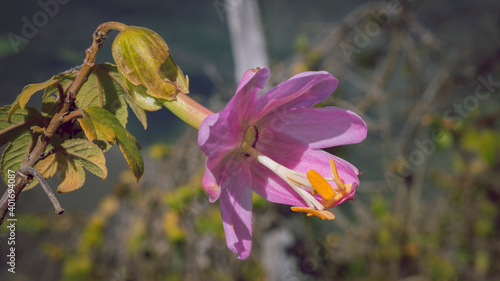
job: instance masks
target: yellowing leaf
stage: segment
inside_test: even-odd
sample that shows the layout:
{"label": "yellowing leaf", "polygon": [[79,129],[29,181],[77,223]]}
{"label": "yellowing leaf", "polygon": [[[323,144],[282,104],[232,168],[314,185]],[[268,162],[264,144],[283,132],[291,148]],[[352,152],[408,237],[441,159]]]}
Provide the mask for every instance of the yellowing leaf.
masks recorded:
{"label": "yellowing leaf", "polygon": [[15,111],[19,109],[20,108],[24,110],[27,103],[33,94],[50,86],[58,83],[58,81],[53,79],[40,83],[36,84],[30,84],[24,87],[22,92],[19,94],[17,98],[12,105],[8,114],[8,120],[10,123],[11,119],[11,118]]}
{"label": "yellowing leaf", "polygon": [[84,184],[85,180],[85,174],[84,170],[82,166],[78,165],[73,161],[71,159],[67,159],[67,161],[63,160],[59,161],[61,170],[60,181],[57,191],[59,193],[68,193],[80,188]]}
{"label": "yellowing leaf", "polygon": [[38,162],[36,168],[44,178],[53,177],[57,171],[61,171],[60,177],[60,181],[57,192],[71,192],[81,187],[85,181],[85,176],[84,167],[89,171],[105,180],[107,176],[107,170],[104,155],[99,147],[93,143],[82,139],[72,139],[66,141],[59,147],[53,149],[48,157]]}
{"label": "yellowing leaf", "polygon": [[83,110],[84,114],[84,118],[78,119],[78,120],[85,134],[89,141],[93,141],[94,139],[103,140],[110,144],[114,144],[116,139],[115,133],[112,128],[103,124],[103,123],[98,120],[93,120],[89,113]]}
{"label": "yellowing leaf", "polygon": [[80,118],[77,120],[82,128],[83,131],[85,135],[89,141],[93,141],[94,139],[98,139],[96,129],[94,123],[91,118],[86,111],[82,109],[84,117],[85,118]]}
{"label": "yellowing leaf", "polygon": [[48,178],[52,177],[57,173],[59,168],[58,165],[58,161],[56,160],[57,154],[52,154],[39,161],[35,167],[36,169],[40,174],[43,178]]}
{"label": "yellowing leaf", "polygon": [[142,175],[144,170],[144,165],[142,157],[139,151],[140,147],[136,139],[123,127],[115,116],[105,109],[98,107],[88,107],[87,112],[93,121],[95,127],[97,128],[96,124],[109,128],[114,132],[116,141],[126,160],[133,172],[137,180],[137,182]]}
{"label": "yellowing leaf", "polygon": [[62,146],[67,154],[73,158],[75,162],[83,166],[89,171],[105,180],[107,177],[107,170],[104,155],[99,147],[93,143],[82,139],[74,139],[63,142]]}

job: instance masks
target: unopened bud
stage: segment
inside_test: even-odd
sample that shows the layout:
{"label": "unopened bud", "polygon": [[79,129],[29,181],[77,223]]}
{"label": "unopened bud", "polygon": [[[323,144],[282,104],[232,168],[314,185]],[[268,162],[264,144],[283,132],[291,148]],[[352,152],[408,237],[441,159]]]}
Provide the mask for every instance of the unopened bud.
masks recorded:
{"label": "unopened bud", "polygon": [[167,100],[175,100],[178,93],[189,93],[189,81],[187,76],[184,76],[181,70],[174,62],[167,45],[161,37],[153,31],[142,27],[129,26],[118,34],[112,45],[112,54],[125,86],[139,106],[147,110],[156,110],[161,108],[161,103],[156,99]]}

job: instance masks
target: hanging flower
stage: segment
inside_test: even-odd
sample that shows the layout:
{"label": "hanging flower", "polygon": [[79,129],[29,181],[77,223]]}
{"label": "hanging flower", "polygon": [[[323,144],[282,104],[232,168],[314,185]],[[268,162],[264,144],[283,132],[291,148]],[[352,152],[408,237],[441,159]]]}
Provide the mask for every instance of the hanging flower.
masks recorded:
{"label": "hanging flower", "polygon": [[252,191],[272,202],[291,205],[293,211],[304,212],[309,216],[317,216],[323,219],[333,219],[334,215],[326,210],[354,197],[355,187],[359,184],[357,168],[348,162],[320,149],[324,148],[361,142],[366,136],[367,128],[363,120],[356,114],[348,110],[335,107],[316,108],[312,106],[328,97],[337,87],[339,81],[326,72],[304,72],[293,77],[258,97],[258,90],[263,88],[269,75],[268,68],[257,68],[246,72],[239,83],[236,93],[223,111],[208,116],[202,123],[199,129],[198,142],[200,147],[207,156],[207,170],[203,180],[203,185],[212,202],[220,198],[220,207],[228,248],[237,254],[240,259],[247,259],[251,250],[252,228]]}

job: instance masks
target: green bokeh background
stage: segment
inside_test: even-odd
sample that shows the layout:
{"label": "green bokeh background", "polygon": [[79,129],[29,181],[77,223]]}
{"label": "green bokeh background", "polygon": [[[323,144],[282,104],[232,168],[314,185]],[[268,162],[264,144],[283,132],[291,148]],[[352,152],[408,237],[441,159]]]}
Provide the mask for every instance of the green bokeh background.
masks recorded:
{"label": "green bokeh background", "polygon": [[[105,182],[87,173],[87,183],[74,193],[57,195],[67,212],[62,216],[55,216],[44,193],[38,188],[23,193],[16,206],[17,222],[16,234],[17,274],[7,273],[6,262],[8,231],[3,224],[0,229],[0,280],[366,280],[437,281],[458,280],[496,280],[500,274],[500,244],[498,240],[500,225],[500,127],[499,121],[500,41],[500,5],[495,1],[397,1],[403,10],[382,27],[377,13],[391,5],[386,2],[356,1],[260,1],[270,59],[271,84],[277,84],[297,72],[309,70],[327,70],[339,79],[340,85],[336,92],[319,106],[335,105],[356,111],[366,120],[369,130],[367,139],[360,144],[328,150],[354,163],[362,172],[355,200],[332,209],[337,219],[329,223],[292,213],[288,207],[269,203],[258,197],[254,197],[254,248],[248,261],[240,261],[226,248],[218,204],[210,204],[200,185],[204,159],[196,144],[196,132],[165,110],[148,113],[147,132],[131,114],[127,128],[142,144],[146,173],[137,184],[119,151],[114,148],[107,153],[109,176]],[[217,1],[69,1],[16,52],[7,37],[10,32],[22,35],[23,16],[29,20],[42,9],[38,1],[7,1],[0,3],[0,76],[2,80],[0,104],[11,104],[24,85],[44,81],[56,74],[81,64],[95,27],[108,20],[154,29],[168,43],[176,62],[190,78],[192,97],[215,110],[222,108],[234,91],[233,66],[227,22],[217,11]],[[111,33],[98,57],[98,62],[111,62],[110,43],[116,34]],[[361,45],[359,31],[367,33],[367,26],[376,23],[380,30]],[[40,96],[29,101],[33,106],[40,102]],[[54,187],[58,184],[55,179],[48,182]],[[481,98],[476,92],[481,84]]]}

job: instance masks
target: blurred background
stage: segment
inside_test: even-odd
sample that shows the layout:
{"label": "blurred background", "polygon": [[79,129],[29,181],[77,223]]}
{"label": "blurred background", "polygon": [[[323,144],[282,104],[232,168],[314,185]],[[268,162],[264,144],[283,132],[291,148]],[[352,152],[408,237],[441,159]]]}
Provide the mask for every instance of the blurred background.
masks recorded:
{"label": "blurred background", "polygon": [[[297,73],[309,70],[326,70],[339,79],[339,88],[319,106],[337,106],[347,108],[361,115],[368,125],[368,137],[363,143],[327,150],[355,164],[362,172],[355,199],[332,209],[337,219],[327,222],[290,212],[289,207],[270,203],[256,196],[254,200],[253,250],[248,260],[240,261],[226,246],[218,203],[210,204],[201,186],[205,158],[197,146],[197,133],[164,109],[149,113],[147,132],[132,115],[126,128],[141,141],[146,173],[137,184],[118,149],[106,153],[110,177],[104,182],[87,172],[87,182],[80,190],[67,194],[57,194],[67,213],[57,217],[44,193],[38,187],[23,193],[16,205],[16,274],[7,272],[6,261],[8,228],[0,226],[0,280],[374,280],[426,281],[497,280],[500,275],[500,214],[498,206],[500,201],[500,3],[496,1],[325,1],[244,0],[178,1],[81,1],[57,0],[25,1],[3,0],[0,12],[0,76],[2,80],[0,104],[11,104],[26,84],[42,82],[61,72],[81,64],[95,28],[108,20],[153,29],[166,40],[176,62],[190,78],[191,96],[214,111],[222,109],[234,93],[240,68],[257,61],[266,62],[271,70],[269,86],[276,85]],[[110,47],[116,33],[111,33],[98,57],[98,62],[112,62]],[[235,19],[248,24],[235,31]],[[254,31],[262,41],[248,40]],[[40,104],[40,98],[30,101],[31,106]],[[37,24],[34,29],[26,28],[27,22]]]}

